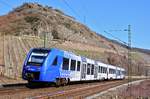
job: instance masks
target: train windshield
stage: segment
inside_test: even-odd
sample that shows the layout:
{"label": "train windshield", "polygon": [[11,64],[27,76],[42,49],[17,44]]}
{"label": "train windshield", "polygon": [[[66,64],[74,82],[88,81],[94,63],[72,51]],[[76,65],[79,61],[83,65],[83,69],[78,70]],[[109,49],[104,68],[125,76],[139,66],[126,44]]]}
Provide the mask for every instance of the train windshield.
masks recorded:
{"label": "train windshield", "polygon": [[50,51],[51,50],[38,49],[34,49],[31,54],[27,63],[27,65],[39,66],[43,66],[42,65],[44,62]]}

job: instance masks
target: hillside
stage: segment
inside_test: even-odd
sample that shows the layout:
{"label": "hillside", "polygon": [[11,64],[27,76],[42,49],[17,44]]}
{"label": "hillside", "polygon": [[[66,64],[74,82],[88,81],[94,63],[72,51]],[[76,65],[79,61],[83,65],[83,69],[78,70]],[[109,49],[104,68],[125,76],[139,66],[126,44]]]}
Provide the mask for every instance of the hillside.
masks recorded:
{"label": "hillside", "polygon": [[[82,55],[93,59],[102,61],[102,62],[111,64],[123,67],[127,69],[127,62],[128,64],[127,57],[127,47],[111,40],[90,30],[88,27],[82,24],[77,21],[72,17],[65,14],[61,11],[47,6],[45,7],[41,5],[37,4],[30,3],[26,3],[18,7],[6,15],[2,16],[0,16],[0,35],[1,33],[0,42],[0,46],[2,46],[0,50],[0,67],[1,75],[4,75],[8,77],[15,78],[20,78],[21,74],[22,67],[23,61],[26,55],[30,48],[35,47],[43,47],[44,41],[44,36],[46,36],[46,47],[50,48],[53,47],[60,48],[66,50],[71,51],[79,55]],[[133,75],[143,75],[145,71],[145,67],[144,67],[150,59],[150,55],[140,50],[133,50],[132,55],[132,65]]]}
{"label": "hillside", "polygon": [[39,36],[41,39],[44,35],[44,33],[47,33],[47,36],[49,40],[58,39],[64,40],[77,41],[82,43],[86,43],[98,46],[105,48],[111,49],[115,49],[115,45],[110,42],[104,38],[100,36],[99,36],[94,32],[89,29],[89,28],[78,22],[73,18],[62,13],[60,10],[51,8],[52,7],[44,7],[38,4],[26,3],[21,6],[17,8],[12,11],[7,15],[3,16],[0,17],[0,31],[1,33],[5,33],[5,35],[9,35],[9,34],[17,36],[26,35],[35,36]]}

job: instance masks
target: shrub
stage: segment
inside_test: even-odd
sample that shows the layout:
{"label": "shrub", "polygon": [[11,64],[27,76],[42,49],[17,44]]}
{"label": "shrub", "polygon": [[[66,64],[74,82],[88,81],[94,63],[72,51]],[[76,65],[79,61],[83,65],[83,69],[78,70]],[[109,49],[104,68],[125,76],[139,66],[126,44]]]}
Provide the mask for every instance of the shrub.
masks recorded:
{"label": "shrub", "polygon": [[26,22],[31,23],[29,24],[33,24],[33,23],[38,21],[40,19],[38,17],[28,16],[24,18]]}

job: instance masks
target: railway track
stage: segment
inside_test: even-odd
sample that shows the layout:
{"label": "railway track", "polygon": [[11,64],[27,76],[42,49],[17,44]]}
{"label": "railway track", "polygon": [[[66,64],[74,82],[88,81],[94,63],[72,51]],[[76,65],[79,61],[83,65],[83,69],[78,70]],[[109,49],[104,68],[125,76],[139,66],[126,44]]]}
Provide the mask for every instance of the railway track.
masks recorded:
{"label": "railway track", "polygon": [[98,84],[96,82],[95,86],[94,84],[92,85],[90,84],[86,86],[82,87],[78,87],[74,89],[65,90],[61,91],[63,90],[55,92],[46,94],[44,95],[42,95],[31,97],[28,98],[35,99],[41,99],[39,98],[46,99],[53,98],[60,99],[73,98],[78,99],[85,98],[87,96],[94,94],[98,92],[103,91],[110,88],[117,86],[126,82],[128,81],[113,81],[105,82],[107,81],[103,82],[102,82]]}
{"label": "railway track", "polygon": [[83,98],[90,95],[103,91],[116,86],[123,84],[127,82],[127,80],[118,80],[114,81],[105,81],[89,83],[81,83],[75,84],[77,83],[71,83],[70,85],[66,86],[59,87],[57,88],[53,86],[40,87],[30,88],[26,87],[26,85],[15,86],[7,87],[0,89],[0,98],[5,99],[9,98],[14,99],[26,98],[35,99],[39,99],[57,98],[61,99],[68,98]]}

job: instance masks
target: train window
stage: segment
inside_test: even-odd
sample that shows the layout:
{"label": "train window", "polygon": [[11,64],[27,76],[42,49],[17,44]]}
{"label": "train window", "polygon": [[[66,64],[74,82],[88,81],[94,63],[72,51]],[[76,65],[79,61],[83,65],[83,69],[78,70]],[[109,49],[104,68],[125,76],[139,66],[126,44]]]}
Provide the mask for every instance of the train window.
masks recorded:
{"label": "train window", "polygon": [[69,59],[67,58],[63,58],[63,64],[62,69],[64,70],[68,70],[69,68]]}
{"label": "train window", "polygon": [[101,68],[101,73],[103,73],[103,67],[99,67]]}
{"label": "train window", "polygon": [[33,50],[30,56],[28,62],[27,60],[27,65],[39,66],[43,66],[42,65],[44,62],[50,51],[50,50],[34,49]]}
{"label": "train window", "polygon": [[115,70],[113,68],[112,70],[112,74],[115,74]]}
{"label": "train window", "polygon": [[89,64],[87,64],[87,75],[90,75],[90,69],[91,65]]}
{"label": "train window", "polygon": [[105,67],[101,67],[101,73],[105,73],[104,68]]}
{"label": "train window", "polygon": [[118,70],[118,74],[121,75],[120,70]]}
{"label": "train window", "polygon": [[79,60],[77,63],[77,71],[80,71],[80,66],[81,62]]}
{"label": "train window", "polygon": [[117,70],[117,75],[120,75],[120,70]]}
{"label": "train window", "polygon": [[91,74],[92,75],[94,75],[94,65],[92,63]]}
{"label": "train window", "polygon": [[71,60],[71,65],[70,70],[75,71],[76,64],[76,60]]}
{"label": "train window", "polygon": [[103,73],[107,73],[107,68],[106,67],[104,71],[106,71]]}
{"label": "train window", "polygon": [[106,67],[102,67],[102,73],[107,73],[107,68]]}
{"label": "train window", "polygon": [[121,71],[119,69],[119,75],[121,75]]}
{"label": "train window", "polygon": [[126,74],[125,71],[122,71],[122,74],[125,75]]}
{"label": "train window", "polygon": [[104,68],[103,66],[102,69],[102,73],[105,73]]}
{"label": "train window", "polygon": [[98,72],[99,74],[101,71],[101,67],[99,65]]}
{"label": "train window", "polygon": [[114,68],[113,72],[114,71],[113,73],[116,74],[116,70]]}
{"label": "train window", "polygon": [[112,74],[112,69],[109,69],[109,74]]}
{"label": "train window", "polygon": [[55,57],[54,62],[53,60],[52,66],[57,66],[57,61],[58,57]]}
{"label": "train window", "polygon": [[120,75],[122,75],[122,71],[120,71]]}

